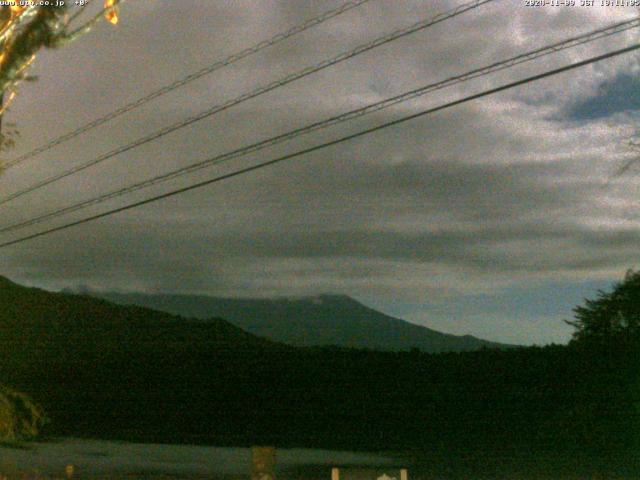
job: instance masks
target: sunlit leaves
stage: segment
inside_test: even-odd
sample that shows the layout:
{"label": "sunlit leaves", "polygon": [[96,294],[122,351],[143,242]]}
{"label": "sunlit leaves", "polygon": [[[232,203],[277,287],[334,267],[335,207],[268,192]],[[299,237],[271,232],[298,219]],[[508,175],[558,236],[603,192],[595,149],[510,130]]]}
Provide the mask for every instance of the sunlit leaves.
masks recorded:
{"label": "sunlit leaves", "polygon": [[105,13],[105,17],[108,21],[114,25],[118,23],[118,13],[117,0],[105,0],[104,5]]}

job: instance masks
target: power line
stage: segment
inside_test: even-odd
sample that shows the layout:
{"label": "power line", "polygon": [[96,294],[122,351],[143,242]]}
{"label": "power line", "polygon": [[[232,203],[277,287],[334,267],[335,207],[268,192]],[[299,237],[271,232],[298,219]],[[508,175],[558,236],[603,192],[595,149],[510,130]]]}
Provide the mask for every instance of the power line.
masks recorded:
{"label": "power line", "polygon": [[270,38],[229,56],[158,89],[80,127],[68,133],[62,135],[4,164],[5,169],[12,167],[49,150],[139,107],[153,100],[179,88],[202,77],[212,73],[221,68],[226,67],[294,36],[370,1],[371,0],[353,0],[345,3],[339,7],[326,12],[299,25],[293,27]]}
{"label": "power line", "polygon": [[264,162],[184,187],[140,201],[136,202],[59,226],[48,229],[0,244],[0,248],[6,247],[76,226],[177,195],[276,164],[281,162],[355,139],[383,129],[398,125],[417,118],[513,88],[574,69],[640,49],[640,43],[634,45],[551,70],[469,96],[432,108],[428,109],[349,135]]}
{"label": "power line", "polygon": [[98,196],[87,200],[0,228],[0,234],[25,228],[59,216],[74,212],[142,189],[147,188],[196,171],[256,152],[294,138],[303,135],[360,117],[456,84],[515,66],[566,49],[571,48],[616,34],[640,26],[640,17],[630,20],[621,22],[555,43],[479,68],[389,98],[285,133],[175,170]]}
{"label": "power line", "polygon": [[110,151],[94,159],[42,180],[26,188],[13,193],[0,199],[0,206],[45,186],[89,168],[115,156],[156,140],[178,130],[251,99],[259,96],[298,80],[302,78],[388,43],[452,18],[496,0],[474,0],[446,12],[416,23],[408,27],[390,33],[332,58],[311,66],[228,101],[210,108],[186,119],[152,133],[133,142]]}

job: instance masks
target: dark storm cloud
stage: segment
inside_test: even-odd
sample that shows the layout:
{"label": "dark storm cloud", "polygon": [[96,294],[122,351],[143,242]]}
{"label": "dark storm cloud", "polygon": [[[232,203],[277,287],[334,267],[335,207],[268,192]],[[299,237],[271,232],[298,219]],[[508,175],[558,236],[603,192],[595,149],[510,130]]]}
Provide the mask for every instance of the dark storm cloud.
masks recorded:
{"label": "dark storm cloud", "polygon": [[[394,168],[368,167],[366,179],[352,171],[334,178],[330,188],[322,189],[299,186],[306,203],[282,212],[283,202],[275,203],[264,198],[260,218],[239,222],[240,227],[221,229],[193,217],[191,221],[182,216],[159,213],[153,221],[140,214],[137,221],[112,220],[110,225],[95,224],[90,232],[71,234],[83,247],[75,244],[67,254],[68,244],[32,250],[20,263],[34,262],[42,269],[48,262],[54,272],[61,258],[68,257],[65,275],[80,276],[93,271],[96,279],[103,273],[129,271],[146,278],[164,278],[163,272],[171,271],[172,281],[156,281],[155,286],[179,284],[181,288],[205,288],[211,291],[242,284],[247,263],[268,264],[304,261],[325,265],[333,260],[364,264],[369,261],[432,264],[503,273],[587,270],[625,262],[633,253],[640,238],[640,232],[592,228],[568,218],[567,206],[586,201],[598,191],[598,187],[582,184],[557,188],[550,180],[567,171],[566,167],[545,168],[542,164],[518,165],[471,165],[435,162],[431,164],[401,164]],[[366,215],[353,215],[355,209],[326,199],[328,192],[336,199],[348,199],[355,204],[365,205]],[[317,217],[309,214],[308,205],[320,205],[323,210]],[[409,222],[397,224],[392,221],[403,216],[410,218]],[[360,274],[364,279],[371,271],[360,267]],[[235,215],[242,216],[244,211],[236,205]],[[269,190],[275,198],[279,191]]]}

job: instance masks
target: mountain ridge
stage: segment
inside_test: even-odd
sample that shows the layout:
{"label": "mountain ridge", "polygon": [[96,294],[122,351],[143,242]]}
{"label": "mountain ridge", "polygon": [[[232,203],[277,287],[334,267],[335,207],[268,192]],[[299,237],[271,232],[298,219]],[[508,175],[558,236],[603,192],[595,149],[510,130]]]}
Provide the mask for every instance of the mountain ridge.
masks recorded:
{"label": "mountain ridge", "polygon": [[328,293],[318,295],[294,297],[290,296],[263,298],[219,297],[204,295],[127,293],[86,291],[91,295],[123,305],[137,305],[173,314],[202,319],[219,317],[254,335],[290,345],[303,347],[332,346],[390,351],[403,351],[418,349],[431,353],[450,351],[465,351],[483,348],[511,348],[515,346],[482,339],[469,335],[456,335],[444,333],[391,316],[369,307],[347,295]]}

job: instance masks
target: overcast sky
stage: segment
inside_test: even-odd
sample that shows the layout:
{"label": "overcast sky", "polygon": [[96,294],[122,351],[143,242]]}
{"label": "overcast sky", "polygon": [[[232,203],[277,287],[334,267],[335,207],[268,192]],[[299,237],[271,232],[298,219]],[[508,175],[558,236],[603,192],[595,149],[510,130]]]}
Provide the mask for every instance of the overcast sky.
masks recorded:
{"label": "overcast sky", "polygon": [[[622,277],[626,269],[638,266],[640,181],[636,170],[611,181],[612,172],[633,155],[624,139],[634,131],[634,112],[640,108],[639,54],[632,53],[463,105],[206,188],[2,250],[2,274],[22,283],[53,289],[82,286],[106,290],[193,293],[232,296],[347,294],[383,311],[441,331],[519,343],[567,342],[571,329],[562,323],[576,304]],[[131,183],[477,67],[636,15],[634,7],[526,7],[524,1],[502,0],[378,48],[241,105],[0,207],[1,225],[7,225]],[[202,67],[339,5],[340,1],[256,0],[130,0],[123,6],[119,26],[102,25],[72,45],[40,55],[32,68],[39,81],[23,85],[5,121],[15,122],[22,133],[17,146],[7,157],[14,157]],[[0,178],[0,194],[8,194],[195,113],[366,42],[382,34],[452,8],[461,2],[425,0],[372,0],[366,4],[265,51],[205,77],[4,173]],[[208,170],[29,229],[1,236],[3,241],[252,164],[532,74],[637,42],[635,30],[478,79]]]}

